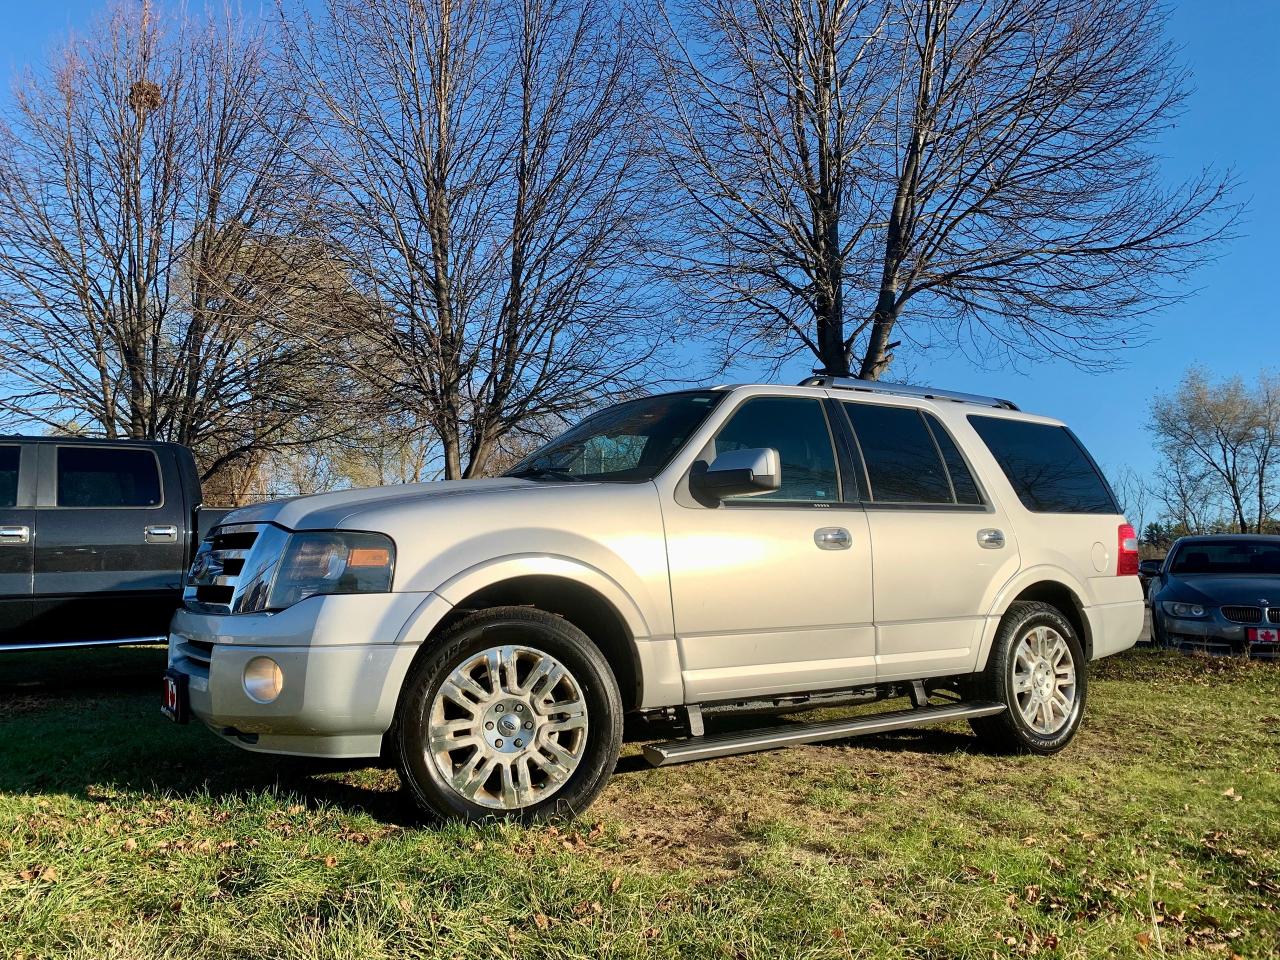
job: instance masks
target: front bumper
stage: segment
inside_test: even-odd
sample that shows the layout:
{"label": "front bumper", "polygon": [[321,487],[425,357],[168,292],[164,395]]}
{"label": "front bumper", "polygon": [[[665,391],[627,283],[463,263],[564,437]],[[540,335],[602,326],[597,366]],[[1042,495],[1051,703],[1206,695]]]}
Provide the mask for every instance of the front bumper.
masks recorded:
{"label": "front bumper", "polygon": [[1247,625],[1226,620],[1219,609],[1214,609],[1209,617],[1190,619],[1177,618],[1164,612],[1157,604],[1153,603],[1152,616],[1158,627],[1159,637],[1166,645],[1184,650],[1197,651],[1220,655],[1247,656],[1258,659],[1280,659],[1280,644],[1249,642],[1249,628],[1274,626],[1266,623]]}
{"label": "front bumper", "polygon": [[[371,594],[313,597],[277,614],[209,615],[179,609],[172,622],[169,643],[169,668],[186,675],[191,714],[225,739],[247,749],[270,753],[349,758],[379,756],[383,734],[390,726],[402,684],[419,644],[395,641],[403,625],[423,601],[423,594]],[[258,703],[246,693],[243,682],[246,664],[259,655],[275,660],[284,676],[281,692],[272,703]]]}

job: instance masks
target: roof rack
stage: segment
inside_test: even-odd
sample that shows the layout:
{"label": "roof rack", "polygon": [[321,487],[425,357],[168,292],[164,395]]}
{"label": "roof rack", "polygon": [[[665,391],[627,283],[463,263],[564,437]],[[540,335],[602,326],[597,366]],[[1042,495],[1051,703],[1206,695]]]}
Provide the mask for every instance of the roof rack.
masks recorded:
{"label": "roof rack", "polygon": [[801,381],[799,386],[833,388],[920,398],[973,404],[1017,411],[1018,407],[1010,401],[1000,398],[943,390],[913,385],[826,375],[814,375]]}

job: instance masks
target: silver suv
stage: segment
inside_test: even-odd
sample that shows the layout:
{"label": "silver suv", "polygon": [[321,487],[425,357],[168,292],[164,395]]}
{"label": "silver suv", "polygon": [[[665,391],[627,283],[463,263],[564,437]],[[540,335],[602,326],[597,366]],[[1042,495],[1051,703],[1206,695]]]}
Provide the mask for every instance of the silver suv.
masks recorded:
{"label": "silver suv", "polygon": [[[993,747],[1049,754],[1070,742],[1084,714],[1089,661],[1131,647],[1144,620],[1135,537],[1093,460],[1066,426],[996,399],[879,383],[814,377],[797,387],[750,385],[678,392],[622,403],[596,413],[498,478],[347,491],[263,504],[235,511],[201,545],[171,629],[164,711],[179,721],[192,714],[227,740],[251,750],[308,756],[392,758],[409,793],[426,812],[449,817],[543,817],[582,811],[615,768],[626,713],[669,722],[677,737],[644,748],[657,765],[964,718]],[[777,713],[903,697],[896,709],[850,719],[707,733],[721,714]]]}

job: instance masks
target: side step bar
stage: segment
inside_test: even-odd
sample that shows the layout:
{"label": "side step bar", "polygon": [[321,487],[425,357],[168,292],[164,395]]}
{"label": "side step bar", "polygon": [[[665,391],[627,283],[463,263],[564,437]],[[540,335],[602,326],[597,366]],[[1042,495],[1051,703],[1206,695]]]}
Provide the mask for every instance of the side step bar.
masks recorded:
{"label": "side step bar", "polygon": [[658,767],[746,753],[770,750],[801,744],[833,740],[951,721],[996,715],[1007,709],[1001,702],[967,701],[953,704],[920,707],[843,720],[806,724],[795,724],[738,732],[688,738],[646,745],[642,750],[650,765]]}

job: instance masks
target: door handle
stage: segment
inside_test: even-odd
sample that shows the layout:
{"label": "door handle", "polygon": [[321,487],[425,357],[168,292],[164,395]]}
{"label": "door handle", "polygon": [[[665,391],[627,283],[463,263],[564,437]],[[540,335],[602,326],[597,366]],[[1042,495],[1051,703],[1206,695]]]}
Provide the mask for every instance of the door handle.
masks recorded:
{"label": "door handle", "polygon": [[177,543],[178,529],[176,525],[151,525],[144,528],[144,538],[147,543]]}
{"label": "door handle", "polygon": [[1005,536],[1002,530],[991,528],[985,528],[977,532],[977,540],[981,547],[988,549],[999,549],[1005,546]]}
{"label": "door handle", "polygon": [[852,544],[852,537],[847,529],[838,527],[823,527],[814,531],[814,542],[820,549],[831,550],[848,549]]}
{"label": "door handle", "polygon": [[4,525],[0,527],[0,544],[9,544],[18,545],[30,543],[30,527],[23,525]]}

